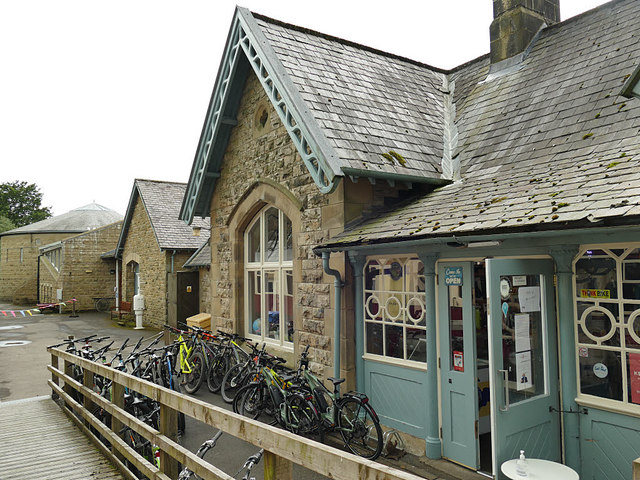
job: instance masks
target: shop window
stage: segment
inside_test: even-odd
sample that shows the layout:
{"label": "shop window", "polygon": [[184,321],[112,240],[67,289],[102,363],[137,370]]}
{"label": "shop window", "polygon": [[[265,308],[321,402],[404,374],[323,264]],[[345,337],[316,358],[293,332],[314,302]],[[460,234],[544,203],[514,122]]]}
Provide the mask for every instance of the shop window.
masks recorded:
{"label": "shop window", "polygon": [[585,250],[575,263],[575,290],[576,324],[579,372],[579,394],[608,399],[628,405],[637,405],[640,412],[640,248],[617,249],[594,248]]}
{"label": "shop window", "polygon": [[245,284],[246,288],[245,305],[246,332],[249,337],[282,345],[290,345],[293,341],[294,330],[293,323],[293,259],[292,224],[288,217],[275,207],[266,207],[255,218],[246,230],[245,237]]}
{"label": "shop window", "polygon": [[377,257],[368,259],[364,269],[364,310],[365,354],[409,362],[426,363],[426,352],[425,281],[423,264],[417,257]]}

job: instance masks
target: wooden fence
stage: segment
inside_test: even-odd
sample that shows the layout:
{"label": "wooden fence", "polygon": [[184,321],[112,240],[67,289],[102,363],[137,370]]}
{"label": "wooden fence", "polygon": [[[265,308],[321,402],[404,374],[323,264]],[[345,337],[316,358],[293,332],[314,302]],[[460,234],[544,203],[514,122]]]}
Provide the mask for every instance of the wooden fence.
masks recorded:
{"label": "wooden fence", "polygon": [[[128,478],[137,479],[125,464],[125,459],[150,479],[173,480],[178,476],[178,461],[203,478],[229,480],[233,478],[180,445],[176,442],[177,411],[181,412],[222,431],[264,449],[264,480],[292,480],[292,463],[296,463],[330,478],[340,480],[420,480],[421,477],[377,463],[248,418],[100,364],[89,361],[58,349],[49,348],[51,363],[48,368],[52,375],[49,385],[74,413],[64,409],[74,421],[97,446]],[[125,388],[135,391],[158,402],[160,406],[160,422],[158,431],[123,410]],[[139,454],[117,434],[125,425],[160,447],[160,469]],[[92,390],[94,373],[113,381],[111,402]],[[90,413],[97,404],[113,417],[110,428]],[[85,377],[82,383],[75,381],[71,375],[73,364],[82,367]],[[71,395],[73,389],[82,395],[83,403],[78,403]],[[110,443],[110,449],[93,433],[92,428]]]}

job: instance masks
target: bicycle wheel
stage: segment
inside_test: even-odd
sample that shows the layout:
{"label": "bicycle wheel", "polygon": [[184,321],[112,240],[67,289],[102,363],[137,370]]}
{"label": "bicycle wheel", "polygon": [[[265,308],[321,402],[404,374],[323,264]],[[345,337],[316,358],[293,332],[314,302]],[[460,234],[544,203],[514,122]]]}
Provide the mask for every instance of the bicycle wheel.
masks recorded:
{"label": "bicycle wheel", "polygon": [[312,403],[301,394],[297,393],[293,393],[288,395],[286,402],[286,428],[293,433],[304,435],[320,433],[320,420],[316,409]]}
{"label": "bicycle wheel", "polygon": [[207,375],[207,386],[210,392],[215,393],[219,392],[225,375],[228,369],[228,358],[224,356],[219,355],[214,358]]}
{"label": "bicycle wheel", "polygon": [[196,351],[189,357],[189,365],[191,369],[191,372],[186,374],[184,386],[186,392],[191,394],[195,393],[199,389],[203,382],[206,370],[206,363],[203,355],[201,351]]}
{"label": "bicycle wheel", "polygon": [[377,459],[381,453],[383,444],[382,430],[376,415],[368,404],[363,403],[360,399],[352,397],[343,397],[338,405],[338,428],[347,448],[353,453],[362,457],[373,460]]}
{"label": "bicycle wheel", "polygon": [[249,378],[249,374],[248,370],[245,370],[246,364],[235,364],[226,372],[221,385],[221,396],[226,403],[232,403],[238,389],[244,385],[247,378]]}
{"label": "bicycle wheel", "polygon": [[249,384],[239,390],[234,401],[234,410],[235,412],[253,419],[257,419],[262,415],[270,416],[273,411],[271,404],[270,396],[267,387],[261,383],[256,384]]}
{"label": "bicycle wheel", "polygon": [[98,300],[97,300],[95,306],[96,304],[96,310],[103,313],[109,311],[111,303],[111,299],[109,298],[102,298]]}

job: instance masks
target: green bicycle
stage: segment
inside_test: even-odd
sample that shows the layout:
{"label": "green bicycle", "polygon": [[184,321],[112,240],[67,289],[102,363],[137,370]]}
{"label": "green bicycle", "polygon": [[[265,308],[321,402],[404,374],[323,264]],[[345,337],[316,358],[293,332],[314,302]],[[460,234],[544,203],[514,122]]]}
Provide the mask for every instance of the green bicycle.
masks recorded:
{"label": "green bicycle", "polygon": [[383,446],[383,434],[378,417],[365,394],[357,392],[349,392],[341,396],[339,390],[340,385],[346,379],[327,378],[333,385],[333,392],[329,391],[321,380],[316,377],[309,369],[308,350],[308,345],[301,355],[298,373],[312,397],[315,406],[321,420],[321,442],[324,437],[324,431],[338,431],[343,439],[346,448],[353,453],[364,458],[374,460],[380,456]]}

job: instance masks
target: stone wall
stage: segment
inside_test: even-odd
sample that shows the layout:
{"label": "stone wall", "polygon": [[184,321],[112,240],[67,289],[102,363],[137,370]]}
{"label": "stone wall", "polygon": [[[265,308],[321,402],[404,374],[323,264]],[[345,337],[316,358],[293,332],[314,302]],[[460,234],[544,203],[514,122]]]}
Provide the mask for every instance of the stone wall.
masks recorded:
{"label": "stone wall", "polygon": [[37,300],[37,277],[39,248],[46,245],[65,239],[75,234],[69,233],[27,233],[15,235],[11,234],[0,237],[0,301],[10,302],[17,305],[26,306],[36,305]]}
{"label": "stone wall", "polygon": [[[325,195],[319,192],[255,75],[251,71],[245,85],[237,119],[238,123],[231,135],[211,203],[211,305],[212,321],[216,327],[245,333],[244,304],[244,233],[248,224],[266,204],[274,205],[285,213],[293,223],[294,267],[294,327],[296,332],[294,350],[270,348],[294,363],[302,346],[311,344],[312,368],[324,374],[333,374],[333,325],[334,277],[324,274],[322,259],[313,253],[313,248],[343,230],[345,224],[361,215],[364,210],[384,201],[384,196],[396,196],[396,191],[388,186],[372,185],[366,179],[354,184],[346,178],[333,193]],[[352,286],[348,284],[343,290],[342,320],[341,374],[347,377],[349,386],[354,386],[354,323]],[[343,254],[332,254],[330,266],[350,278],[350,267]]]}
{"label": "stone wall", "polygon": [[[76,304],[76,310],[91,310],[95,309],[94,297],[114,297],[115,277],[115,261],[111,259],[102,259],[101,254],[113,250],[117,244],[123,222],[119,221],[109,225],[66,239],[61,242],[62,260],[59,272],[54,268],[45,256],[41,260],[40,284],[41,300],[45,302],[54,302],[57,289],[63,289],[63,301],[74,297],[78,300]],[[71,306],[67,305],[66,310],[70,310]]]}
{"label": "stone wall", "polygon": [[145,310],[143,316],[144,325],[161,326],[166,322],[167,315],[166,300],[166,275],[170,261],[167,254],[160,249],[144,206],[138,195],[125,242],[122,257],[122,300],[132,302],[134,294],[133,287],[134,263],[139,264],[141,290],[145,298]]}

